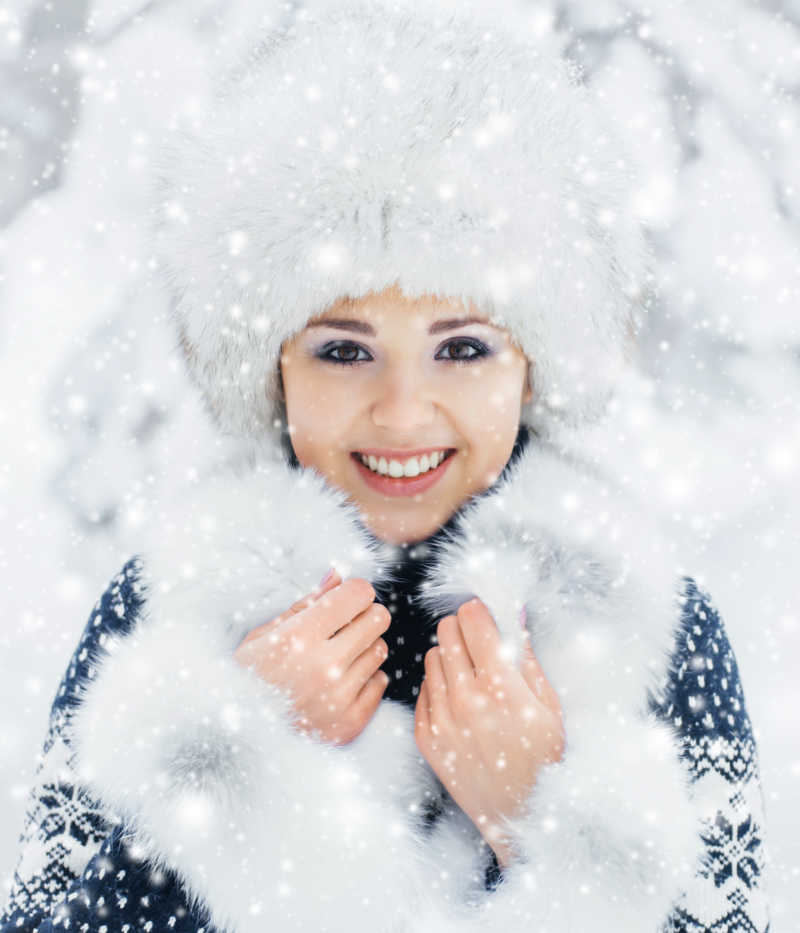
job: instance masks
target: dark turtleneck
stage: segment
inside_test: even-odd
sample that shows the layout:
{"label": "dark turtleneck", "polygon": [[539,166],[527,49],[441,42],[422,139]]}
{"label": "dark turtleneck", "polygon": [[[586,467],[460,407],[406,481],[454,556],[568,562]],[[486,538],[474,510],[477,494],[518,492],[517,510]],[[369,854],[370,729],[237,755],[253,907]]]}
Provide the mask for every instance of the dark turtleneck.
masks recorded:
{"label": "dark turtleneck", "polygon": [[381,667],[390,678],[383,697],[400,701],[415,707],[420,686],[424,677],[424,655],[431,647],[437,644],[436,629],[437,622],[416,601],[435,551],[434,546],[455,523],[452,519],[423,541],[401,547],[399,559],[391,565],[392,581],[375,585],[376,599],[390,610],[392,621],[389,629],[383,636],[389,647],[389,654]]}

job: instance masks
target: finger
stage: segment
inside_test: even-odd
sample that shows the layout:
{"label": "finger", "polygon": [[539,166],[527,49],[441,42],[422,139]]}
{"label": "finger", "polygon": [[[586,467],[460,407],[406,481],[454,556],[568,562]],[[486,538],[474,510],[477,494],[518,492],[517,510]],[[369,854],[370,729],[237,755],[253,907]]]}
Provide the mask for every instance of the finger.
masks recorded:
{"label": "finger", "polygon": [[342,672],[343,687],[347,696],[356,696],[369,679],[388,657],[388,645],[382,638],[378,638],[354,660],[352,664]]}
{"label": "finger", "polygon": [[430,701],[427,689],[427,681],[423,680],[419,692],[415,709],[415,731],[420,734],[426,735],[430,733],[430,712],[429,705]]}
{"label": "finger", "polygon": [[449,716],[447,696],[447,686],[440,656],[441,648],[437,646],[429,650],[425,656],[425,674],[430,702],[431,719],[432,725],[445,722]]}
{"label": "finger", "polygon": [[345,667],[350,666],[358,656],[381,635],[389,629],[391,622],[391,615],[386,607],[378,603],[374,603],[346,625],[337,633],[328,640],[337,657]]}
{"label": "finger", "polygon": [[381,670],[377,670],[367,681],[358,694],[353,704],[357,717],[367,721],[371,718],[380,702],[389,680],[388,674]]}
{"label": "finger", "polygon": [[301,612],[302,624],[310,626],[317,638],[329,638],[349,623],[357,616],[371,606],[375,599],[375,590],[368,581],[360,578],[349,578],[331,590],[323,594],[311,605]]}
{"label": "finger", "polygon": [[523,656],[520,668],[523,677],[529,687],[540,701],[553,711],[561,711],[560,702],[556,692],[548,680],[540,663],[532,649],[529,639],[525,639],[523,649]]}
{"label": "finger", "polygon": [[307,608],[323,594],[339,585],[342,581],[338,571],[334,571],[323,582],[321,586],[310,594],[294,603],[290,608],[272,619],[250,630],[241,641],[238,647],[264,634],[271,627],[273,630],[290,618]]}
{"label": "finger", "polygon": [[477,598],[460,605],[457,614],[458,622],[473,666],[477,674],[487,674],[497,670],[502,664],[500,652],[502,642],[495,622],[484,603]]}
{"label": "finger", "polygon": [[289,615],[297,613],[307,608],[322,595],[338,586],[343,581],[337,570],[333,570],[314,591],[293,604],[285,615]]}
{"label": "finger", "polygon": [[449,689],[472,682],[475,676],[473,665],[456,616],[451,615],[443,618],[438,624],[437,633],[445,678]]}

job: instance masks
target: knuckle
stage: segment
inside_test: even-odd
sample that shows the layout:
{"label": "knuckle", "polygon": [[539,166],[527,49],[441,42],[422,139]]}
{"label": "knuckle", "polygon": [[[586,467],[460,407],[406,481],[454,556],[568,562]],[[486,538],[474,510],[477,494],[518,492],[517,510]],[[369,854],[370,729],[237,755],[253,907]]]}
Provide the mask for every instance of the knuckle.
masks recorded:
{"label": "knuckle", "polygon": [[375,598],[375,591],[370,582],[362,578],[354,578],[348,581],[352,592],[359,600],[363,600],[364,603],[373,602]]}
{"label": "knuckle", "polygon": [[338,746],[343,746],[348,744],[356,738],[360,730],[350,724],[346,724],[342,723],[337,731],[337,735],[333,743]]}
{"label": "knuckle", "polygon": [[385,627],[384,630],[389,627],[391,620],[391,614],[386,606],[378,603],[374,603],[372,609],[373,616],[376,622]]}
{"label": "knuckle", "polygon": [[388,657],[389,651],[388,643],[382,638],[378,638],[375,644],[376,646],[376,653],[384,659]]}

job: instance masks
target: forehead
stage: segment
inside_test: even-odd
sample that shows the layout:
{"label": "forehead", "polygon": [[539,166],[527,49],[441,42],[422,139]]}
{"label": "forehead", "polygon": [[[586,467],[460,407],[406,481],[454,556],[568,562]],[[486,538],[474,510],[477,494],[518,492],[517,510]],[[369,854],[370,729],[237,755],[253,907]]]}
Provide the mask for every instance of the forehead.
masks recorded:
{"label": "forehead", "polygon": [[324,311],[313,318],[314,323],[328,320],[359,319],[375,324],[390,323],[394,320],[402,322],[406,328],[411,320],[421,327],[441,318],[464,319],[491,324],[489,316],[483,313],[471,302],[467,305],[459,298],[430,295],[414,296],[405,295],[397,286],[392,286],[379,293],[372,292],[357,298],[346,296],[342,297]]}

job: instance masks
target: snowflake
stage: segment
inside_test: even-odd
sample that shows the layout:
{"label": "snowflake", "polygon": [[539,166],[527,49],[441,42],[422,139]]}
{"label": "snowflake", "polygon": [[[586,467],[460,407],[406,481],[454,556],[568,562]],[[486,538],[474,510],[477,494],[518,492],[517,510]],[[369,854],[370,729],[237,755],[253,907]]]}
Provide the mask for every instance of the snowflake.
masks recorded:
{"label": "snowflake", "polygon": [[708,868],[713,874],[715,885],[719,888],[735,874],[750,889],[760,872],[755,853],[761,844],[756,825],[750,815],[742,822],[737,824],[729,822],[721,813],[717,813],[715,821],[703,837],[709,851],[709,863]]}

